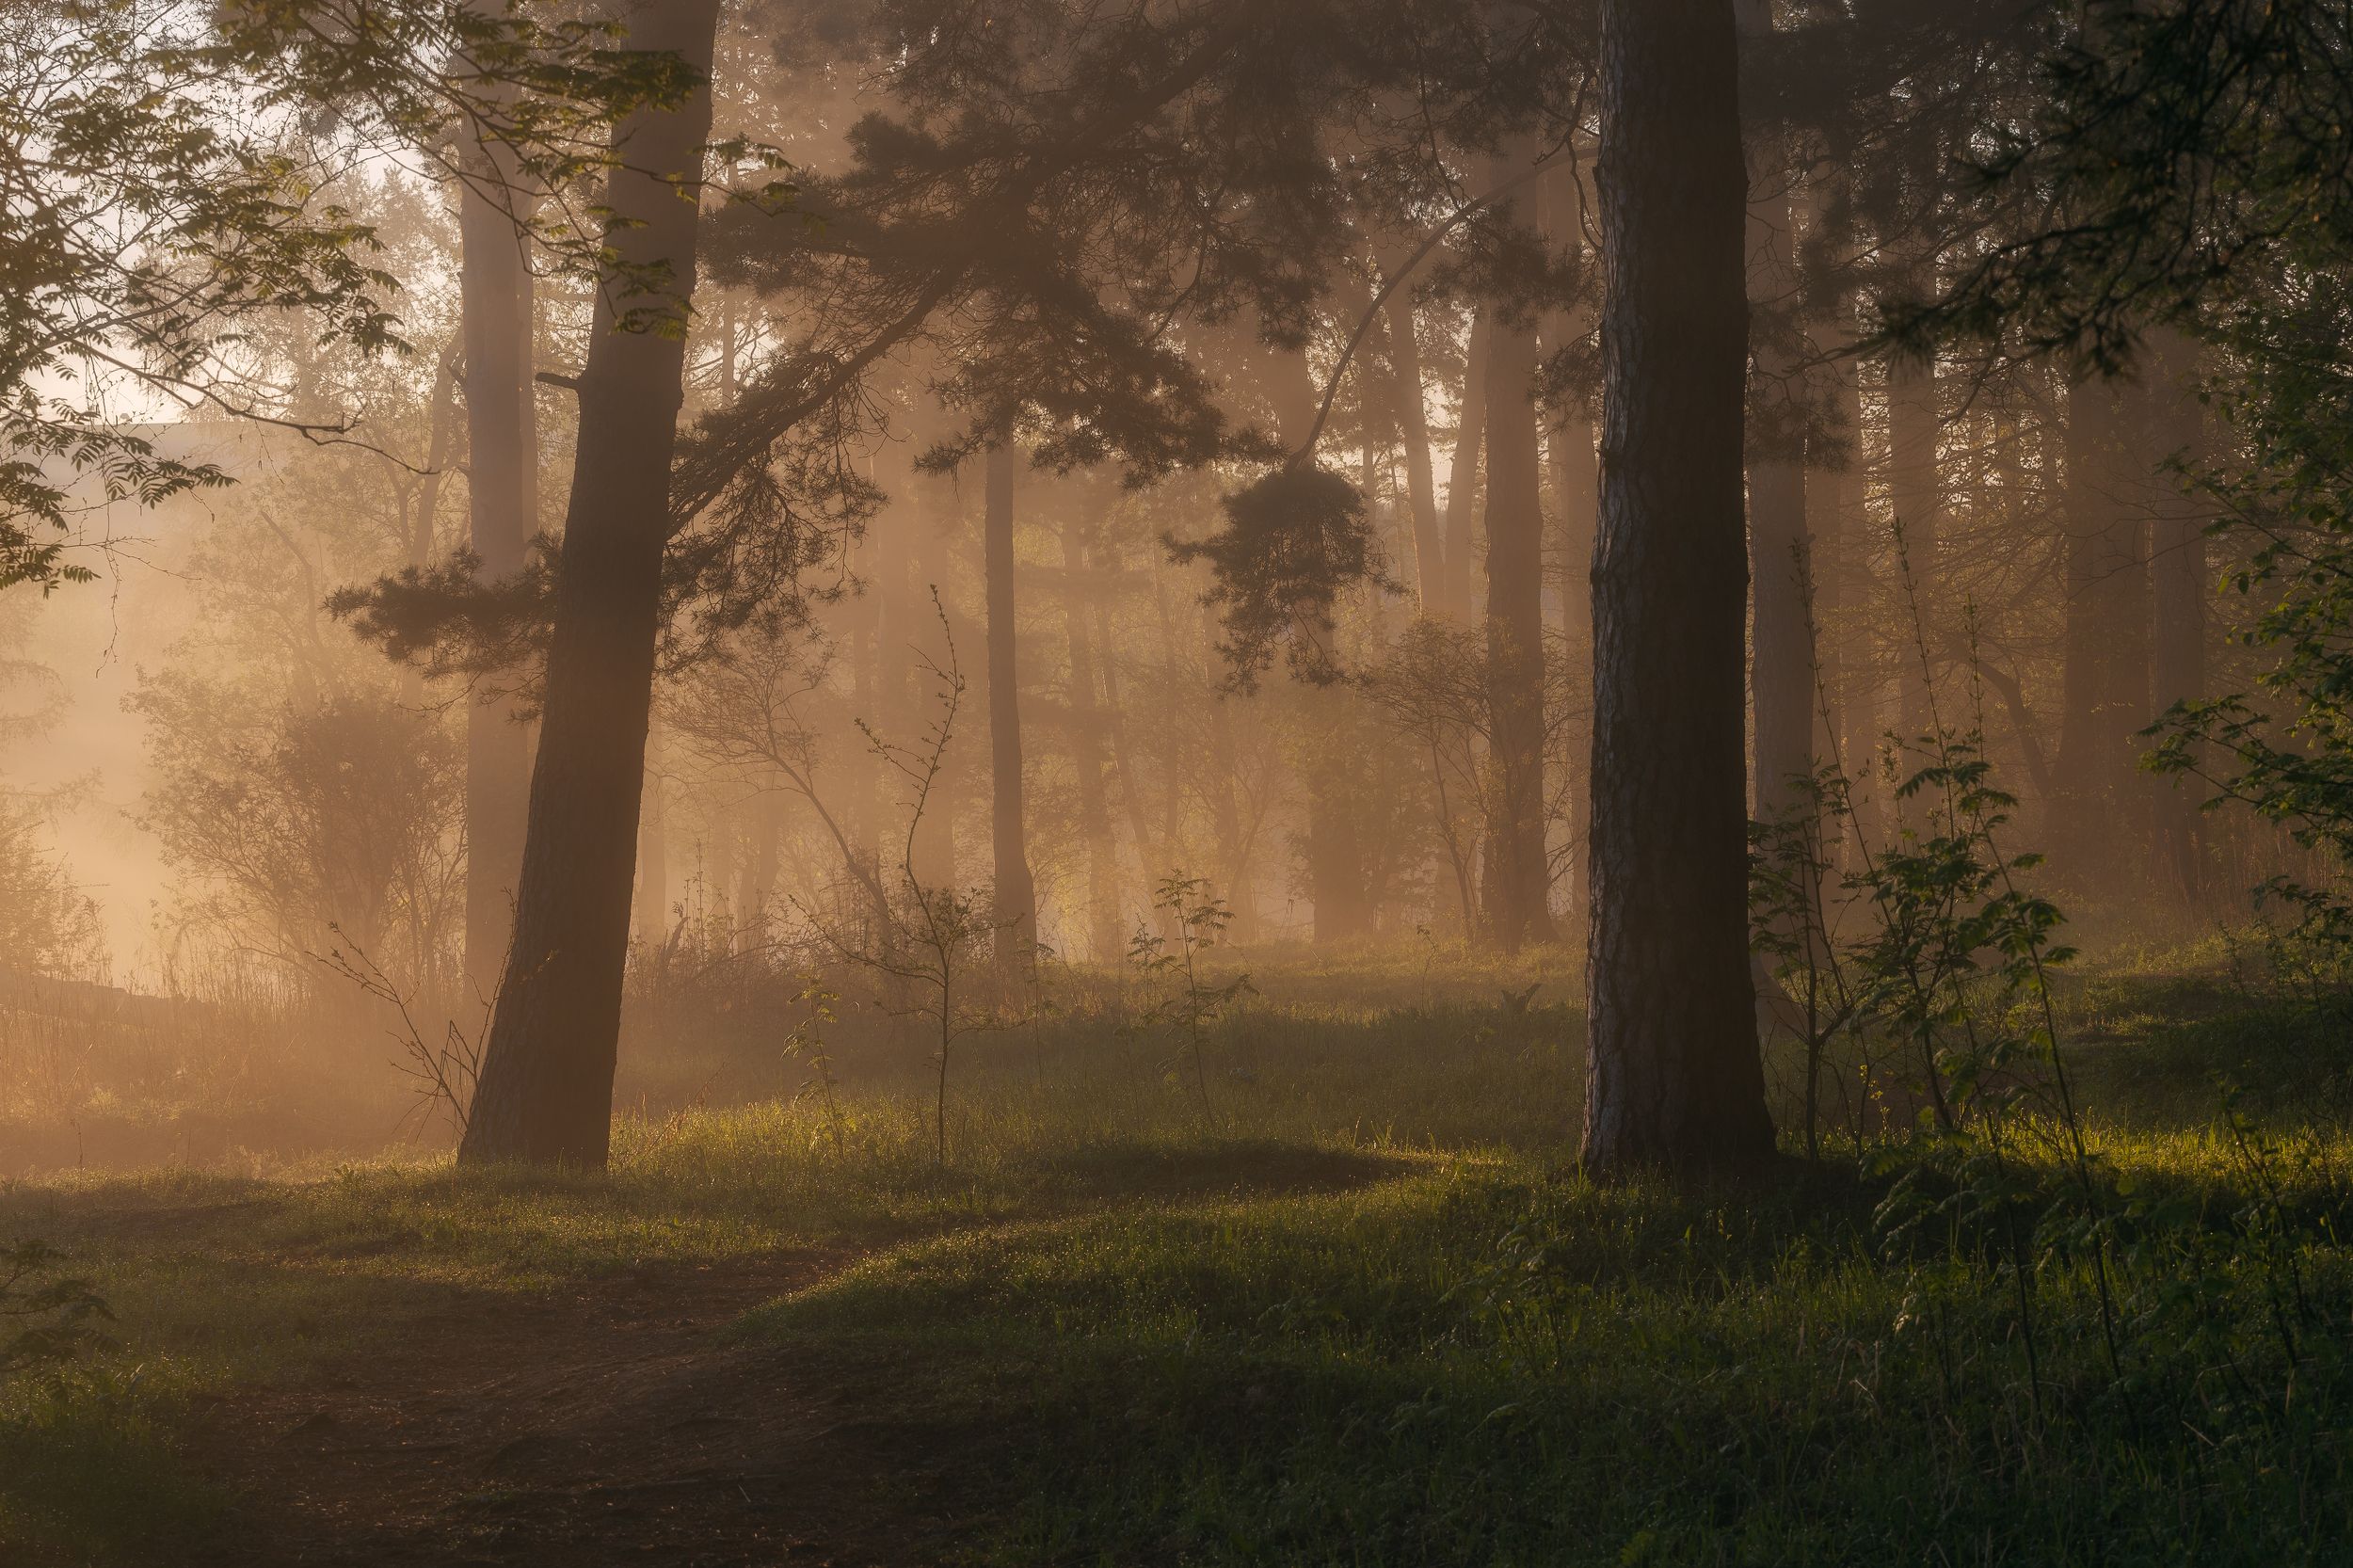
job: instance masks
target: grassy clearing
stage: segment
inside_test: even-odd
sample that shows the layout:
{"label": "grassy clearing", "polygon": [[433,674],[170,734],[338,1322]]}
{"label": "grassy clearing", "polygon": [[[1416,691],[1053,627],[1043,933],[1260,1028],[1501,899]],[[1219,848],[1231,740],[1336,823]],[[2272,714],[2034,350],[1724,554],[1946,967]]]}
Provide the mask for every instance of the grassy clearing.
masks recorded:
{"label": "grassy clearing", "polygon": [[[145,1561],[218,1516],[221,1502],[174,1436],[208,1394],[287,1379],[420,1324],[584,1281],[822,1251],[859,1260],[738,1327],[858,1399],[864,1417],[922,1445],[985,1445],[944,1459],[973,1560],[1016,1562],[2337,1562],[2347,1548],[2352,1276],[2337,1245],[2353,1142],[2310,1124],[2325,1028],[2238,1004],[2224,987],[2154,966],[2087,979],[2070,993],[2105,1160],[2139,1216],[2110,1278],[2124,1375],[2112,1376],[2092,1273],[2055,1238],[2033,1273],[2036,1380],[1992,1232],[1930,1228],[1893,1243],[1873,1224],[1881,1185],[1817,1172],[1759,1196],[1592,1189],[1561,1173],[1581,1070],[1573,1015],[1389,975],[1383,1004],[1369,978],[1277,977],[1270,1001],[1220,1028],[1206,1119],[1168,1041],[1126,1037],[1094,1006],[971,1047],[952,1080],[950,1167],[933,1162],[926,1085],[879,1051],[846,1084],[843,1152],[811,1101],[622,1119],[614,1174],[600,1179],[464,1174],[417,1155],[237,1176],[179,1172],[64,1177],[0,1187],[0,1234],[40,1234],[66,1247],[116,1307],[125,1353],[54,1383],[22,1377],[0,1390],[0,1546],[37,1561]],[[2212,1064],[2225,1061],[2272,1113],[2255,1153],[2212,1128]]]}

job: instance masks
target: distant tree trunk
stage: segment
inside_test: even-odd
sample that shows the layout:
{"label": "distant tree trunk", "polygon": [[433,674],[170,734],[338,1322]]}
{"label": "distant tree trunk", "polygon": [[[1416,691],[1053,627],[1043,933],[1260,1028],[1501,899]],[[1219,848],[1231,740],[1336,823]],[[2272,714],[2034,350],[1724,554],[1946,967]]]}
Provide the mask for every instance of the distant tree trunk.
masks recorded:
{"label": "distant tree trunk", "polygon": [[[1328,747],[1316,747],[1303,772],[1308,826],[1306,836],[1306,872],[1314,915],[1314,939],[1322,944],[1366,935],[1371,925],[1360,826],[1351,804],[1350,763]],[[1321,401],[1304,348],[1275,350],[1267,368],[1267,394],[1273,408],[1282,440],[1294,451],[1305,442]],[[1338,728],[1337,718],[1353,696],[1343,687],[1309,694]]]}
{"label": "distant tree trunk", "polygon": [[[463,358],[463,328],[447,342],[436,366],[424,471],[416,489],[413,511],[407,519],[408,535],[405,564],[423,568],[435,560],[440,500],[452,460],[459,401],[459,379]],[[411,707],[422,705],[425,693],[424,677],[412,665],[404,665],[401,680],[402,701]],[[470,977],[461,947],[460,972]]]}
{"label": "distant tree trunk", "polygon": [[2078,867],[2099,875],[2118,872],[2141,840],[2146,796],[2135,778],[2135,735],[2147,724],[2151,686],[2145,458],[2137,451],[2125,398],[2113,383],[2083,378],[2069,389],[2066,446],[2067,593],[2057,783],[2060,806],[2056,841],[2071,847]]}
{"label": "distant tree trunk", "polygon": [[[1532,395],[1538,357],[1534,324],[1497,314],[1491,325],[1487,371],[1487,632],[1493,818],[1488,826],[1487,921],[1497,944],[1514,953],[1529,940],[1549,940],[1555,934],[1548,905],[1549,868],[1546,841],[1543,528],[1538,417]],[[1497,185],[1517,171],[1500,158],[1490,174]]]}
{"label": "distant tree trunk", "polygon": [[991,448],[986,456],[984,539],[992,788],[992,837],[998,966],[1001,975],[1012,976],[1030,962],[1037,933],[1036,895],[1027,853],[1022,738],[1016,664],[1015,512],[1017,451],[1008,440]]}
{"label": "distant tree trunk", "polygon": [[[1934,365],[1906,357],[1890,364],[1888,379],[1888,490],[1903,546],[1901,568],[1889,578],[1891,631],[1894,636],[1900,730],[1906,742],[1914,741],[1929,728],[1932,693],[1917,643],[1913,610],[1916,601],[1922,621],[1929,620],[1934,607],[1943,499],[1939,463],[1941,423],[1939,395]],[[1934,660],[1934,632],[1925,629],[1929,660]]]}
{"label": "distant tree trunk", "polygon": [[[2203,519],[2194,502],[2169,476],[2161,481],[2153,544],[2153,614],[2152,709],[2160,717],[2177,703],[2203,699],[2206,684],[2207,593],[2211,590]],[[2201,815],[2193,780],[2160,779],[2154,804],[2159,854],[2178,894],[2192,913],[2203,913],[2209,904]],[[2203,413],[2188,384],[2195,371],[2195,347],[2176,333],[2159,335],[2152,425],[2164,456],[2203,455]]]}
{"label": "distant tree trunk", "polygon": [[1148,886],[1170,869],[1167,849],[1151,828],[1143,783],[1126,726],[1119,677],[1118,647],[1113,635],[1113,617],[1108,593],[1093,605],[1106,733],[1122,807],[1144,881]]}
{"label": "distant tree trunk", "polygon": [[1232,913],[1231,940],[1238,945],[1255,941],[1259,934],[1259,913],[1253,865],[1257,838],[1256,826],[1243,824],[1233,729],[1232,703],[1219,699],[1210,716],[1212,755],[1221,784],[1216,807],[1220,837],[1222,892]]}
{"label": "distant tree trunk", "polygon": [[[1598,521],[1599,467],[1593,423],[1580,401],[1557,399],[1545,435],[1546,456],[1556,494],[1552,547],[1562,632],[1573,668],[1590,668],[1592,635],[1592,569]],[[1587,248],[1571,197],[1577,177],[1574,169],[1561,169],[1544,182],[1545,230],[1556,252],[1581,255]],[[1561,880],[1575,908],[1583,904],[1589,781],[1573,774],[1566,796],[1564,831],[1572,856]],[[1591,321],[1557,313],[1545,323],[1543,353],[1550,359],[1590,332]],[[1584,721],[1572,721],[1566,749],[1580,761],[1590,753],[1590,727]]]}
{"label": "distant tree trunk", "polygon": [[[477,138],[467,151],[469,177],[460,189],[460,294],[469,454],[470,542],[484,580],[508,579],[522,570],[536,522],[536,434],[532,391],[531,284],[520,218],[528,199],[520,188],[512,154]],[[486,998],[496,990],[507,956],[529,802],[530,738],[509,701],[472,702],[467,708],[465,975]]]}
{"label": "distant tree trunk", "polygon": [[639,811],[633,900],[633,924],[638,941],[655,948],[666,940],[671,925],[667,857],[667,830],[661,781],[661,744],[659,733],[649,727],[646,749],[646,767]]}
{"label": "distant tree trunk", "polygon": [[1117,963],[1126,948],[1118,894],[1117,855],[1108,800],[1104,735],[1097,699],[1098,682],[1094,648],[1085,614],[1088,581],[1085,548],[1078,523],[1066,520],[1060,533],[1064,571],[1064,611],[1068,656],[1071,753],[1077,789],[1080,824],[1088,859],[1088,954],[1097,964]]}
{"label": "distant tree trunk", "polygon": [[[955,487],[948,478],[919,474],[910,486],[921,505],[910,523],[918,581],[913,586],[920,600],[912,605],[910,615],[923,617],[920,632],[909,623],[910,639],[945,666],[947,653],[937,615],[948,614],[946,585],[950,537],[962,537]],[[945,758],[922,821],[916,824],[912,846],[915,876],[927,888],[960,887],[956,819],[968,774],[966,754],[952,749]],[[915,705],[906,731],[910,744],[937,721],[936,696],[929,678],[919,678],[910,697]],[[940,592],[940,610],[936,613],[929,598],[936,588]],[[918,439],[928,441],[930,426],[919,430]]]}
{"label": "distant tree trunk", "polygon": [[449,341],[436,363],[424,474],[420,484],[415,511],[410,520],[406,564],[421,568],[430,565],[435,557],[440,497],[450,464],[463,357],[463,330]]}
{"label": "distant tree trunk", "polygon": [[[1838,428],[1809,438],[1804,479],[1808,533],[1810,536],[1818,678],[1827,716],[1819,741],[1823,756],[1835,758],[1850,777],[1864,774],[1875,741],[1864,701],[1868,684],[1856,678],[1857,659],[1849,626],[1849,595],[1861,601],[1867,578],[1867,552],[1858,547],[1863,503],[1862,474],[1855,455],[1861,439],[1863,416],[1859,366],[1849,353],[1827,366]],[[1842,354],[1851,346],[1851,334],[1840,330],[1825,347]]]}
{"label": "distant tree trunk", "polygon": [[1605,400],[1601,534],[1594,573],[1595,697],[1587,1083],[1581,1162],[1598,1175],[1657,1167],[1681,1174],[1756,1165],[1773,1149],[1756,1037],[1748,938],[1744,632],[1748,587],[1741,477],[1747,322],[1743,241],[1746,200],[1733,10],[1721,0],[1608,0],[1603,10],[1600,181],[1608,295],[1603,322]]}
{"label": "distant tree trunk", "polygon": [[[1814,766],[1815,651],[1808,619],[1807,584],[1812,575],[1801,435],[1794,411],[1800,402],[1799,369],[1779,342],[1752,333],[1752,418],[1748,434],[1748,492],[1753,586],[1753,786],[1755,816],[1768,821],[1803,808],[1806,796],[1792,781],[1811,775]],[[1751,174],[1747,251],[1753,325],[1760,318],[1756,309],[1786,304],[1796,293],[1788,160],[1778,136],[1758,133],[1749,136]],[[1768,37],[1773,29],[1769,0],[1738,0],[1738,24],[1744,37]]]}
{"label": "distant tree trunk", "polygon": [[1436,614],[1444,584],[1444,546],[1435,495],[1433,462],[1417,323],[1410,286],[1400,286],[1385,305],[1395,395],[1394,413],[1404,450],[1413,528],[1417,601],[1423,615]]}
{"label": "distant tree trunk", "polygon": [[[579,392],[580,424],[526,837],[508,975],[494,1015],[460,1159],[469,1164],[519,1160],[601,1169],[609,1154],[612,1096],[669,509],[669,479],[686,360],[683,334],[616,328],[631,307],[677,314],[693,296],[698,215],[677,184],[698,182],[712,113],[707,86],[672,110],[639,110],[616,129],[622,155],[606,198],[619,223],[609,238],[621,263],[600,288]],[[628,42],[636,49],[674,52],[707,80],[713,56],[718,0],[674,0],[632,12]],[[627,280],[665,268],[664,293],[639,296]]]}
{"label": "distant tree trunk", "polygon": [[1492,308],[1481,309],[1470,337],[1459,425],[1451,460],[1443,547],[1446,589],[1442,607],[1447,616],[1466,616],[1471,603],[1470,565],[1473,553],[1474,510],[1480,492],[1481,458],[1486,435]]}
{"label": "distant tree trunk", "polygon": [[744,805],[745,853],[737,889],[735,911],[738,952],[756,952],[766,942],[766,912],[777,875],[781,827],[775,796],[764,792],[753,794]]}

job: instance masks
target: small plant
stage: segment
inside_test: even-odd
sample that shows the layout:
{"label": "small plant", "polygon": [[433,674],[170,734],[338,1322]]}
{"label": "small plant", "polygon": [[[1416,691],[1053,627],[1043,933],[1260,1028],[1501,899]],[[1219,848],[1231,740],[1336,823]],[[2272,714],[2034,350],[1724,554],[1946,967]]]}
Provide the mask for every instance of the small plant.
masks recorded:
{"label": "small plant", "polygon": [[1200,959],[1220,944],[1234,917],[1224,900],[1211,893],[1208,880],[1176,871],[1162,879],[1154,891],[1153,907],[1163,916],[1169,935],[1165,936],[1141,922],[1129,945],[1129,963],[1161,993],[1137,1018],[1137,1028],[1170,1026],[1188,1049],[1193,1076],[1205,1119],[1212,1114],[1207,1078],[1205,1044],[1208,1028],[1243,998],[1257,993],[1246,972],[1224,984],[1211,984],[1202,975]]}
{"label": "small plant", "polygon": [[459,1137],[466,1132],[490,1019],[496,1011],[497,994],[482,999],[481,1022],[471,1035],[454,1019],[445,1019],[439,1041],[428,1041],[413,1012],[411,993],[403,990],[365,950],[346,937],[339,926],[328,928],[347,944],[317,958],[328,970],[356,986],[364,996],[390,1005],[395,1016],[395,1026],[387,1032],[403,1053],[392,1064],[415,1084],[421,1118],[428,1124],[437,1111],[447,1114]]}
{"label": "small plant", "polygon": [[62,1255],[45,1242],[27,1240],[0,1248],[0,1377],[33,1368],[70,1361],[87,1352],[114,1349],[114,1343],[99,1327],[113,1317],[104,1300],[82,1279],[51,1276],[63,1260]]}
{"label": "small plant", "polygon": [[840,1020],[834,1007],[840,996],[815,976],[806,977],[795,1001],[808,1005],[808,1013],[793,1029],[783,1046],[786,1059],[805,1064],[808,1076],[795,1094],[794,1100],[815,1099],[822,1109],[835,1157],[841,1158],[845,1145],[845,1117],[840,1102],[830,1049],[825,1037],[827,1028]]}
{"label": "small plant", "polygon": [[861,720],[872,754],[900,776],[904,787],[904,825],[883,914],[869,932],[847,929],[801,906],[821,939],[840,959],[883,977],[886,984],[880,1004],[886,1012],[924,1021],[934,1037],[936,1148],[938,1165],[947,1165],[946,1101],[952,1048],[966,1034],[1006,1027],[1016,1019],[1000,1007],[975,1006],[968,998],[992,975],[992,942],[1003,926],[985,889],[929,885],[916,872],[917,840],[945,765],[968,687],[957,658],[952,628],[936,588],[932,593],[946,646],[945,663],[919,653],[919,668],[934,681],[938,715],[916,744],[895,744]]}

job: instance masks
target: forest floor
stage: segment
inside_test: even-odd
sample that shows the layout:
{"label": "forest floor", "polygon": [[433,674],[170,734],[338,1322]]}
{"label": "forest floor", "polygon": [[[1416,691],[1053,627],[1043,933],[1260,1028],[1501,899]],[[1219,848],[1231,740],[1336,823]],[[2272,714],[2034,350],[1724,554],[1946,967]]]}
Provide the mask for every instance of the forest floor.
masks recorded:
{"label": "forest floor", "polygon": [[[1283,990],[1216,1035],[1207,1109],[1175,1046],[1067,1019],[1049,1036],[976,1046],[950,1081],[948,1163],[936,1161],[929,1098],[912,1078],[851,1083],[838,1127],[809,1099],[621,1121],[608,1177],[460,1173],[420,1155],[268,1171],[81,1173],[0,1186],[0,1237],[46,1237],[108,1298],[120,1352],[0,1388],[0,1561],[31,1564],[502,1564],[2201,1562],[2333,1563],[2353,1550],[2353,1276],[2337,1243],[2353,1144],[2319,1089],[2341,1080],[2335,1032],[2175,967],[2143,965],[2077,984],[2067,1021],[2097,1114],[2091,1134],[2120,1190],[2171,1192],[2217,1238],[2248,1203],[2209,1075],[2230,1072],[2267,1162],[2264,1266],[2191,1242],[2113,1260],[2129,1377],[2112,1378],[2090,1275],[2066,1263],[2037,1273],[2030,1315],[1951,1252],[1890,1245],[1873,1220],[1887,1185],[1835,1158],[1738,1193],[1593,1188],[1562,1170],[1581,1067],[1567,1007],[1397,997],[1352,1005]],[[2201,1270],[2221,1279],[2192,1313],[2227,1330],[2210,1346],[2168,1328],[2169,1291]],[[2283,1278],[2299,1293],[2278,1388],[2260,1300]]]}

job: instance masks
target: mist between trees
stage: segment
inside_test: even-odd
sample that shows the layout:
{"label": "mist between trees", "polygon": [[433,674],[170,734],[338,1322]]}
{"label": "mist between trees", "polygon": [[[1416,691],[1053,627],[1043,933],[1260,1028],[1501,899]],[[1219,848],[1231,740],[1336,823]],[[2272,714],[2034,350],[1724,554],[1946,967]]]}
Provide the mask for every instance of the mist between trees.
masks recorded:
{"label": "mist between trees", "polygon": [[[808,1473],[763,1408],[726,1468],[684,1452],[639,1360],[703,1376],[711,1346],[624,1314],[616,1272],[682,1264],[680,1322],[801,1351],[818,1381],[887,1373],[918,1448],[978,1424],[1003,1434],[1028,1493],[944,1465],[959,1560],[1523,1561],[2333,1561],[2346,1551],[2353,1279],[2342,1248],[2353,987],[2353,22],[2341,0],[707,0],[205,4],[27,0],[0,22],[0,1538],[83,1562],[282,1492],[320,1542],[364,1517],[440,1560],[462,1508],[515,1509],[500,1540],[552,1562],[584,1496],[690,1495],[644,1536],[773,1544],[727,1501]],[[510,1357],[494,1323],[524,1323],[549,1410],[590,1386],[620,1401],[549,1445],[466,1387],[447,1450],[540,1480],[453,1501],[440,1469],[354,1496],[280,1441],[381,1417],[423,1296],[473,1289],[426,1383]],[[283,1378],[323,1408],[263,1441],[197,1442],[189,1395],[264,1432]],[[275,1275],[232,1334],[216,1265],[233,1254]],[[900,1511],[857,1526],[880,1560],[937,1560]],[[388,1336],[338,1385],[317,1317]],[[183,1182],[187,1254],[138,1220]]]}
{"label": "mist between trees", "polygon": [[[1597,1038],[1639,1064],[1712,1041],[1746,1057],[1755,984],[1743,823],[1800,811],[1828,765],[1857,831],[1817,845],[1840,877],[1911,830],[1899,793],[1920,747],[1966,732],[2020,802],[2013,828],[2080,917],[2141,933],[2225,920],[2266,878],[2313,879],[2313,843],[2140,769],[2166,710],[2255,687],[2268,657],[2220,582],[2265,539],[2210,528],[2248,452],[2211,394],[2252,361],[2169,275],[2038,336],[2083,275],[2039,252],[2021,170],[2103,84],[2070,63],[2070,19],[2000,7],[1750,7],[1699,56],[1636,91],[1644,31],[1579,4],[1458,8],[1391,4],[1011,11],[978,27],[955,7],[678,7],[609,24],[494,6],[416,7],[345,36],[64,6],[24,16],[17,111],[55,118],[76,157],[19,216],[73,238],[47,257],[62,288],[113,307],[78,326],[22,313],[14,576],[52,589],[104,563],[111,582],[12,611],[21,711],[104,757],[94,803],[72,805],[74,766],[19,770],[9,914],[24,973],[157,984],[199,968],[315,1005],[359,1006],[338,970],[359,959],[421,1017],[453,1020],[486,1076],[470,1151],[597,1162],[623,1014],[690,972],[795,976],[831,955],[901,956],[911,897],[968,903],[978,1003],[1015,1009],[1042,964],[1118,970],[1172,875],[1200,880],[1239,952],[1548,950],[1568,977],[1590,944]],[[1765,1145],[1756,1090],[1726,1144],[1714,1086],[1625,1149],[1639,1162]],[[292,74],[249,95],[251,141],[157,165],[159,136],[220,112],[266,61]],[[235,160],[283,217],[176,209],[167,182],[207,178],[200,155]],[[88,87],[41,78],[31,48],[120,59]],[[139,217],[153,248],[104,255],[83,235]],[[173,91],[110,130],[137,68]],[[1608,136],[1609,105],[1667,120]],[[68,673],[97,650],[103,698]],[[1659,1080],[1721,1083],[1697,1058]]]}

